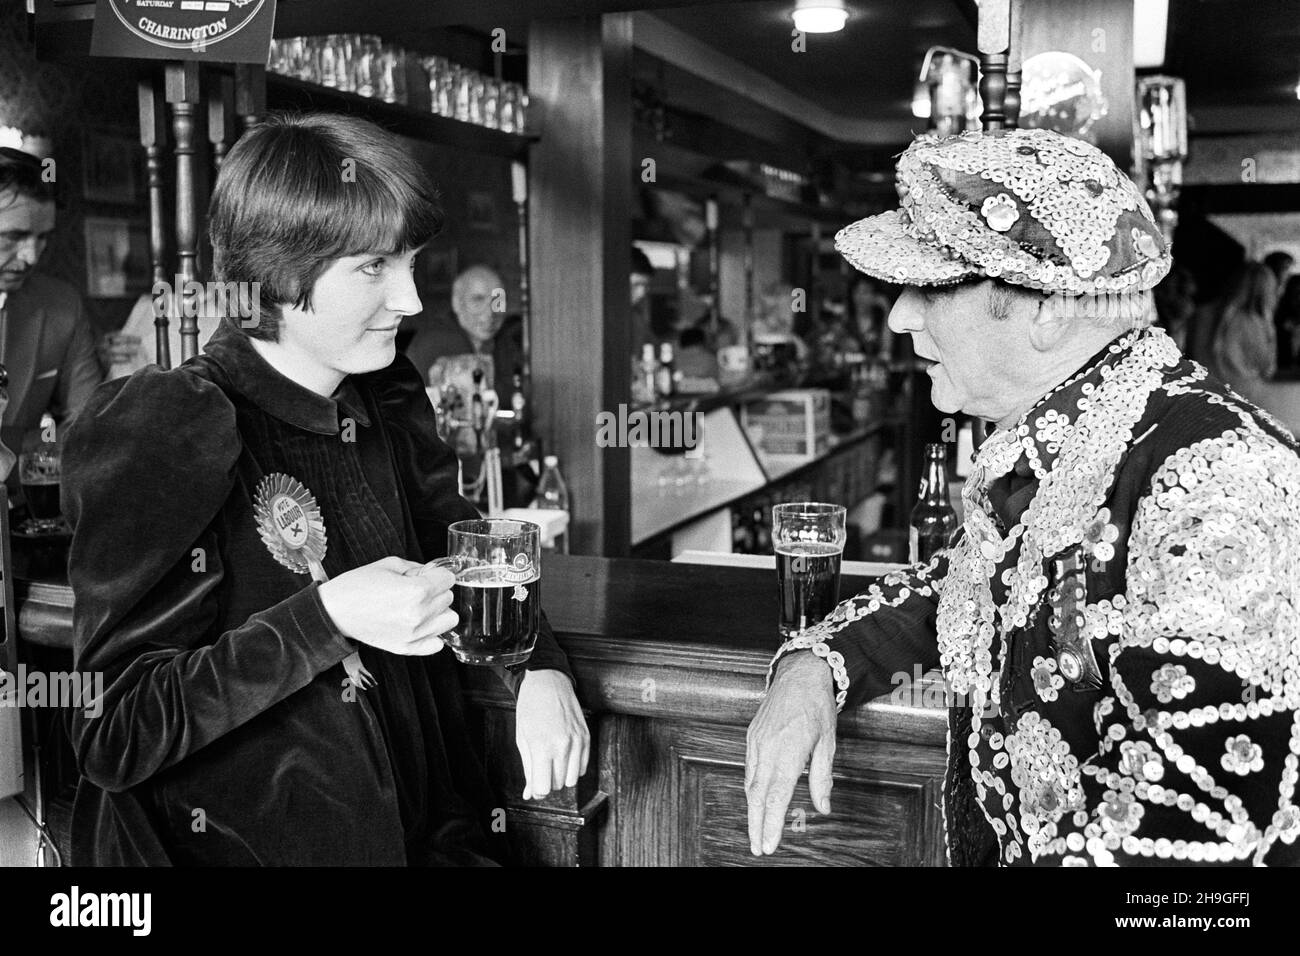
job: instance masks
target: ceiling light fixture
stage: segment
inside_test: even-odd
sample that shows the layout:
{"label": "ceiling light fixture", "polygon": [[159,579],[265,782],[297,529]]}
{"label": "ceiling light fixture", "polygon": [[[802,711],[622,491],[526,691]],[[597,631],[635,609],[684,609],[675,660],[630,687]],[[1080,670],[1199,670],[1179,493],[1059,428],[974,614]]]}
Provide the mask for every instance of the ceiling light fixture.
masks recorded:
{"label": "ceiling light fixture", "polygon": [[1134,0],[1134,21],[1133,42],[1134,66],[1139,69],[1163,67],[1165,61],[1168,18],[1168,0]]}
{"label": "ceiling light fixture", "polygon": [[799,31],[807,33],[833,33],[843,29],[848,18],[848,11],[843,0],[797,0],[796,7],[792,13],[793,22]]}

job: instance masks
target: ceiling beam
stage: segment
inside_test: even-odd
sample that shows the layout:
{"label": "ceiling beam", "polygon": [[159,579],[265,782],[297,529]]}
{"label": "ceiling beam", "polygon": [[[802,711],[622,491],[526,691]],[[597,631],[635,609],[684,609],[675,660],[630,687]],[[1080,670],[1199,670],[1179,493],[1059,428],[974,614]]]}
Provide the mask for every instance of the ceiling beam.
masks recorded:
{"label": "ceiling beam", "polygon": [[[644,8],[647,0],[366,0],[362,5],[350,0],[280,0],[277,12],[276,35],[287,36],[334,32],[374,32],[433,28],[467,24],[476,25],[491,24],[495,20],[514,22],[525,20],[578,17],[631,11]],[[692,6],[700,0],[653,0],[656,7]]]}
{"label": "ceiling beam", "polygon": [[1197,107],[1190,111],[1191,128],[1189,132],[1193,136],[1279,132],[1293,133],[1300,125],[1300,102],[1292,104],[1272,106]]}
{"label": "ceiling beam", "polygon": [[724,54],[689,34],[648,13],[633,13],[633,42],[637,48],[720,87],[763,105],[829,139],[852,144],[907,143],[912,137],[912,122],[850,119],[828,110],[820,104],[799,95],[762,73]]}

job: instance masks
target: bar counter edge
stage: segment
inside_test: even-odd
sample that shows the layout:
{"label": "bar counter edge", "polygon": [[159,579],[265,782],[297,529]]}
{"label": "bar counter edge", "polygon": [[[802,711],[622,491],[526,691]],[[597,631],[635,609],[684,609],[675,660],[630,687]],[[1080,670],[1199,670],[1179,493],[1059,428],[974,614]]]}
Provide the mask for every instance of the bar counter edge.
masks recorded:
{"label": "bar counter edge", "polygon": [[[544,563],[544,604],[558,641],[568,654],[592,734],[592,760],[580,785],[537,801],[522,801],[522,768],[514,749],[513,700],[496,675],[486,669],[464,668],[465,684],[499,792],[508,795],[502,821],[522,862],[543,865],[943,865],[944,856],[940,804],[946,757],[947,716],[934,676],[923,677],[915,703],[892,703],[888,695],[839,715],[831,815],[814,812],[803,779],[795,792],[780,851],[758,860],[749,854],[744,789],[745,731],[762,698],[768,665],[775,647],[776,588],[771,571],[547,554]],[[23,640],[53,648],[71,647],[73,596],[66,584],[18,582],[18,631]],[[843,595],[863,589],[871,579],[845,578]]]}

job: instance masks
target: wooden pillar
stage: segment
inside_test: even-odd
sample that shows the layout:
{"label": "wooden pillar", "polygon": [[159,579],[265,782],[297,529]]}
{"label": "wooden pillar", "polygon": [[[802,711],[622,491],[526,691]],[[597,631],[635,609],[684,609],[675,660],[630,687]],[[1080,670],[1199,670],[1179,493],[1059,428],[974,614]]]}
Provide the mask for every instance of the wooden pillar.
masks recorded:
{"label": "wooden pillar", "polygon": [[752,347],[751,334],[755,319],[756,296],[755,291],[754,218],[752,193],[745,191],[742,196],[742,238],[743,244],[742,261],[744,288],[744,298],[740,344],[744,345],[748,351]]}
{"label": "wooden pillar", "polygon": [[1010,36],[1010,0],[984,0],[979,7],[977,42],[980,58],[980,74],[979,90],[984,107],[981,118],[984,131],[1002,130],[1007,126],[1005,109],[1007,89],[1008,52]]}
{"label": "wooden pillar", "polygon": [[219,173],[229,144],[237,138],[234,125],[235,108],[234,97],[234,81],[232,77],[222,74],[214,77],[214,82],[208,92],[208,119],[207,123],[208,137],[213,150],[215,171]]}
{"label": "wooden pillar", "polygon": [[1022,69],[1023,61],[1023,21],[1025,0],[1012,0],[1010,14],[1010,39],[1006,80],[1007,86],[1004,106],[1007,127],[1013,129],[1018,128],[1021,104]]}
{"label": "wooden pillar", "polygon": [[245,64],[235,64],[235,112],[240,118],[242,129],[246,131],[256,124],[266,111],[266,72],[264,66]]}
{"label": "wooden pillar", "polygon": [[180,331],[183,362],[198,354],[197,303],[189,301],[193,295],[191,283],[197,280],[197,237],[198,219],[195,170],[195,115],[199,101],[199,66],[197,62],[167,63],[165,67],[165,82],[166,98],[171,107],[176,161],[176,213],[175,220],[178,287],[176,300],[183,305],[180,311]]}
{"label": "wooden pillar", "polygon": [[[165,109],[162,98],[152,78],[139,81],[138,87],[140,140],[145,152],[150,214],[150,227],[149,231],[151,272],[155,290],[171,282],[166,270],[165,203],[163,193],[163,152],[166,141]],[[168,312],[175,297],[163,295],[160,299],[155,291],[155,315],[156,361],[163,370],[171,367]]]}
{"label": "wooden pillar", "polygon": [[526,390],[527,401],[532,405],[531,336],[532,318],[529,282],[529,241],[527,165],[521,161],[513,161],[512,166],[512,197],[516,207],[517,227],[518,260],[520,272],[520,284],[518,310],[522,320],[522,358],[523,386]]}
{"label": "wooden pillar", "polygon": [[706,242],[708,253],[708,270],[709,324],[711,341],[716,343],[721,320],[720,299],[720,254],[719,207],[718,199],[716,195],[707,198],[705,206],[706,232]]}
{"label": "wooden pillar", "polygon": [[629,291],[633,165],[631,105],[632,15],[608,15],[532,21],[529,36],[529,90],[542,118],[541,140],[532,150],[530,162],[529,217],[534,226],[529,274],[532,320],[531,336],[534,395],[543,435],[548,435],[570,489],[572,550],[577,554],[626,555],[631,545],[630,456],[627,448],[596,446],[597,416],[604,411],[617,415],[620,404],[631,402],[631,348]]}

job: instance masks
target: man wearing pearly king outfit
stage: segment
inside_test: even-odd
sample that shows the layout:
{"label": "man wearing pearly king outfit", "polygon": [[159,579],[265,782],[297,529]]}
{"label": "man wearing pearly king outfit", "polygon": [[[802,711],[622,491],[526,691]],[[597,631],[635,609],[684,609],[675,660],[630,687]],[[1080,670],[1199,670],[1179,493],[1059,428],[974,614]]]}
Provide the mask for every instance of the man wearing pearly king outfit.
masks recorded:
{"label": "man wearing pearly king outfit", "polygon": [[907,287],[889,316],[892,331],[911,333],[917,355],[929,360],[935,406],[994,422],[963,489],[964,524],[947,549],[843,602],[823,621],[785,642],[772,663],[767,694],[750,728],[746,779],[752,852],[774,853],[797,777],[808,762],[812,803],[829,814],[837,711],[889,691],[893,674],[941,665],[950,695],[949,764],[943,795],[948,858],[953,865],[1275,865],[1300,863],[1300,811],[1294,799],[1300,750],[1300,467],[1295,440],[1283,426],[1187,359],[1152,321],[1151,291],[1172,263],[1146,201],[1105,155],[1090,145],[1044,129],[967,133],[913,144],[898,161],[899,209],[856,222],[837,235],[837,248],[860,272]]}

